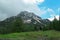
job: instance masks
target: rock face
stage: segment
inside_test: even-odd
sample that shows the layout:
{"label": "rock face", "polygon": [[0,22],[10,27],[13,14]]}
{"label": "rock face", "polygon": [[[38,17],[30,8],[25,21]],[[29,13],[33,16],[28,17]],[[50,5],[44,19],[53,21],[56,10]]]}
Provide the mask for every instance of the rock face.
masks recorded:
{"label": "rock face", "polygon": [[[32,24],[37,24],[37,25],[42,27],[49,23],[50,21],[47,19],[43,19],[40,17],[31,12],[23,11],[21,12],[16,16],[13,16],[9,18],[7,18],[7,19],[2,22],[4,22],[8,24],[11,22],[13,22],[13,21],[17,19],[15,18],[21,18],[23,22],[23,23]],[[1,25],[1,21],[0,23]]]}
{"label": "rock face", "polygon": [[32,12],[22,11],[21,13],[17,15],[17,17],[21,17],[25,24],[26,23],[31,23],[32,21],[33,20],[34,20],[40,23],[40,19],[41,21],[42,19],[33,13]]}
{"label": "rock face", "polygon": [[21,17],[25,24],[26,23],[32,23],[37,24],[35,23],[45,24],[51,22],[47,19],[43,19],[40,17],[31,12],[23,11],[21,13],[16,16],[17,17]]}

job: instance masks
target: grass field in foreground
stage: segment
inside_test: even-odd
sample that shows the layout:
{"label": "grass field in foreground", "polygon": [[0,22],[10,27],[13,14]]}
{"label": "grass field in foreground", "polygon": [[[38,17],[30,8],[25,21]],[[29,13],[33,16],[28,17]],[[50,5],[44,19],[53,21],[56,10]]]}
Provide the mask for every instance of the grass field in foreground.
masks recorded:
{"label": "grass field in foreground", "polygon": [[41,31],[29,32],[25,32],[17,33],[5,34],[4,35],[0,34],[0,38],[15,38],[18,39],[16,38],[23,39],[31,39],[29,40],[33,39],[46,37],[51,38],[60,38],[60,32],[58,31],[50,30],[48,31]]}

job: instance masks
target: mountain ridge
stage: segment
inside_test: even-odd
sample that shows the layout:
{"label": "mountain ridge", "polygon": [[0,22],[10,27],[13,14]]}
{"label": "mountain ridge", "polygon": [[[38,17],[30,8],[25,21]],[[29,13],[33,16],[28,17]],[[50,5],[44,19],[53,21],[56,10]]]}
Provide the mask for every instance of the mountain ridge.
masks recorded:
{"label": "mountain ridge", "polygon": [[49,23],[51,22],[47,19],[43,19],[40,17],[31,12],[25,11],[23,11],[18,14],[18,15],[10,17],[10,18],[5,19],[5,20],[0,22],[0,25],[3,21],[4,22],[8,24],[11,22],[14,22],[17,18],[20,19],[21,18],[23,22],[23,23],[32,24],[39,24],[39,26],[44,26]]}

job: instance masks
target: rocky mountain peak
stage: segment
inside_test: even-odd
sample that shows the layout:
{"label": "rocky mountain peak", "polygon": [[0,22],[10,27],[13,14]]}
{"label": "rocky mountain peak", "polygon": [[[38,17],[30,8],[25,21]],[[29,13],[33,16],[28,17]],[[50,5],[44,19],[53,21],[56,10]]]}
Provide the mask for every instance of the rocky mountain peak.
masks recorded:
{"label": "rocky mountain peak", "polygon": [[[20,19],[22,19],[23,23],[32,24],[37,24],[42,27],[43,26],[44,26],[50,22],[49,20],[45,19],[43,19],[40,17],[31,12],[25,11],[20,12],[17,16],[13,16],[9,18],[5,19],[7,20],[1,21],[7,23],[8,24],[12,22],[13,22],[18,18],[20,22]],[[1,22],[0,21],[0,23],[1,23]]]}
{"label": "rocky mountain peak", "polygon": [[40,17],[31,12],[25,11],[21,11],[23,12],[19,12],[21,13],[17,15],[17,17],[21,17],[24,22],[25,24],[25,22],[30,23],[32,19],[37,21],[40,22],[39,20],[42,20]]}

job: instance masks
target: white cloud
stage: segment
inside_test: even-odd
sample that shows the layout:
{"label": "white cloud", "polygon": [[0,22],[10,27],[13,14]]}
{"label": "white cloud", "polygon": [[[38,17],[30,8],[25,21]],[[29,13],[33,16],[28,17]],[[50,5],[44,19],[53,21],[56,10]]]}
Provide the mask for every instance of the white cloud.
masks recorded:
{"label": "white cloud", "polygon": [[[45,13],[49,13],[53,15],[54,17],[55,13],[54,10],[49,8],[44,7],[40,8],[37,6],[39,3],[43,3],[45,1],[43,0],[0,0],[0,16],[1,14],[0,19],[1,20],[11,16],[16,15],[22,11],[26,11],[24,10],[29,11],[30,11],[34,13],[39,16],[42,15],[47,14]],[[47,19],[53,20],[54,18],[52,16],[49,18]],[[60,11],[60,8],[59,9]],[[2,17],[1,18],[1,16],[2,16]],[[58,17],[57,16],[57,18],[58,18]]]}
{"label": "white cloud", "polygon": [[[54,19],[54,14],[53,16],[52,14],[50,18],[47,18],[51,21],[55,20]],[[55,15],[56,19],[59,20],[59,15]]]}
{"label": "white cloud", "polygon": [[59,20],[59,15],[56,15],[56,19]]}
{"label": "white cloud", "polygon": [[53,9],[49,8],[43,7],[41,11],[43,12],[41,12],[42,14],[40,15],[44,15],[47,14],[45,15],[50,14],[51,16],[51,13],[54,17],[55,15],[55,11]]}
{"label": "white cloud", "polygon": [[44,2],[44,0],[22,0],[24,3],[29,4],[36,4]]}
{"label": "white cloud", "polygon": [[22,0],[23,2],[27,4],[31,4],[36,3],[36,0]]}
{"label": "white cloud", "polygon": [[[52,21],[54,20],[54,15],[58,21],[59,19],[59,15],[56,15],[55,11],[51,9],[48,9],[48,11],[52,13],[51,14],[50,16],[52,17],[48,18],[51,22]],[[60,8],[58,8],[58,14],[60,12]]]}
{"label": "white cloud", "polygon": [[60,8],[58,8],[58,14],[60,14]]}
{"label": "white cloud", "polygon": [[36,1],[41,3],[45,1],[43,0],[36,0]]}
{"label": "white cloud", "polygon": [[48,8],[47,11],[48,12],[51,14],[55,15],[55,11],[52,9]]}
{"label": "white cloud", "polygon": [[52,21],[54,20],[54,17],[48,18],[51,22]]}
{"label": "white cloud", "polygon": [[[25,11],[25,10],[30,11],[36,14],[36,15],[40,15],[42,13],[42,10],[41,9],[39,9],[39,7],[37,6],[38,4],[37,3],[42,3],[42,2],[45,2],[43,0],[39,0],[37,1],[37,0],[29,0],[30,1],[26,0],[26,1],[22,1],[22,0],[0,0],[0,15],[1,15],[0,17],[0,20],[4,19],[4,18],[6,16],[6,17],[10,17],[10,16],[16,15],[22,11]],[[1,16],[6,15],[1,19]],[[27,3],[26,5],[25,3]],[[2,14],[4,14],[2,15]],[[25,2],[25,3],[24,3]]]}
{"label": "white cloud", "polygon": [[51,22],[52,21],[54,20],[54,15],[49,15],[52,17],[48,18]]}
{"label": "white cloud", "polygon": [[[46,14],[46,16],[48,12],[50,14],[50,18],[47,18],[51,21],[55,20],[54,19],[54,15],[58,21],[59,19],[59,15],[56,15],[56,13],[53,9],[49,8],[47,8],[46,10],[45,8],[43,15]],[[59,10],[60,10],[60,9],[59,8]]]}

